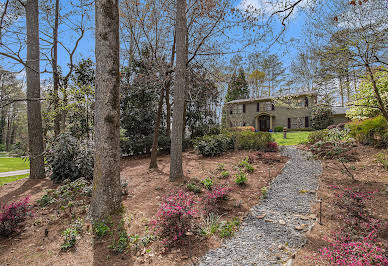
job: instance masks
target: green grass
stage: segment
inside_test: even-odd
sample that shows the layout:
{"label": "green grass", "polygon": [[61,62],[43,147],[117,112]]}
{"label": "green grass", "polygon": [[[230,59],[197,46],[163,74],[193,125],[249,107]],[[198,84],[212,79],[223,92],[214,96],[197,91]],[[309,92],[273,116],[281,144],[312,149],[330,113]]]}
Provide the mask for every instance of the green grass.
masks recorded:
{"label": "green grass", "polygon": [[21,158],[1,158],[0,156],[0,172],[7,172],[11,171],[24,170],[29,168],[29,163],[28,158],[25,162],[25,160]]}
{"label": "green grass", "polygon": [[29,177],[29,174],[25,174],[23,175],[14,176],[6,177],[0,177],[0,186],[4,185],[4,184],[8,183],[21,179]]}
{"label": "green grass", "polygon": [[283,136],[283,132],[278,132],[272,133],[272,135],[277,143],[280,145],[286,145],[284,146],[291,145],[296,145],[301,144],[307,141],[308,140],[308,136],[312,133],[311,132],[305,131],[294,131],[290,132],[287,132],[287,139],[284,139]]}

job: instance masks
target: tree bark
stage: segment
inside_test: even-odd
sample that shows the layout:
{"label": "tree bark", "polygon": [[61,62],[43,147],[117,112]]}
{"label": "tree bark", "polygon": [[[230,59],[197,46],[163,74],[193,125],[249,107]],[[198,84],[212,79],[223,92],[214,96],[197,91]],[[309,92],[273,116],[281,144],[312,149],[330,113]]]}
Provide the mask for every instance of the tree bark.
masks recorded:
{"label": "tree bark", "polygon": [[120,84],[119,61],[119,17],[118,0],[96,0],[95,5],[96,43],[95,47],[96,63],[95,124],[95,161],[93,185],[92,198],[90,208],[90,212],[91,218],[95,221],[100,220],[115,212],[120,208],[121,204],[120,163],[119,137],[120,123]]}
{"label": "tree bark", "polygon": [[182,177],[183,177],[182,156],[182,142],[183,120],[184,103],[186,82],[186,65],[187,61],[186,44],[186,0],[177,0],[176,3],[176,75],[174,89],[174,105],[173,120],[171,136],[171,151],[170,174],[170,181],[173,181]]}
{"label": "tree bark", "polygon": [[56,138],[60,133],[60,123],[59,102],[59,98],[58,94],[59,90],[59,76],[57,64],[58,62],[57,49],[58,51],[58,40],[59,8],[59,0],[55,0],[55,20],[53,32],[53,54],[52,58],[53,78],[53,90],[54,110],[55,114],[54,119],[54,134]]}
{"label": "tree bark", "polygon": [[26,17],[27,43],[27,57],[26,68],[27,90],[27,108],[28,130],[29,145],[30,167],[30,178],[32,179],[45,178],[45,173],[43,155],[43,131],[42,126],[41,105],[40,100],[40,60],[39,37],[39,13],[38,0],[27,0],[25,5]]}
{"label": "tree bark", "polygon": [[153,140],[152,148],[151,153],[151,159],[149,168],[152,169],[158,168],[157,161],[158,144],[159,130],[161,119],[163,109],[163,105],[164,95],[165,85],[163,85],[160,95],[156,117],[154,129]]}
{"label": "tree bark", "polygon": [[[171,82],[169,82],[168,85],[165,90],[166,96],[165,94],[166,104],[166,133],[167,137],[171,139],[171,111],[170,94],[170,90]],[[176,49],[176,33],[174,32],[173,46],[172,46],[170,63],[171,67],[171,69],[174,65]]]}
{"label": "tree bark", "polygon": [[388,124],[388,112],[381,97],[380,93],[377,87],[376,80],[375,80],[373,72],[371,68],[368,64],[365,65],[372,82],[374,92],[378,103],[381,111],[387,122]]}

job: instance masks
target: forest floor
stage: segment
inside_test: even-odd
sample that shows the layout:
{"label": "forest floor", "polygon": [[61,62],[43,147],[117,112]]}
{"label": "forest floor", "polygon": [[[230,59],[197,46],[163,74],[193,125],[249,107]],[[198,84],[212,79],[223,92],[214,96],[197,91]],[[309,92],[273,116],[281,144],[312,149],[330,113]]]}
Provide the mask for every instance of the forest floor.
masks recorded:
{"label": "forest floor", "polygon": [[[368,202],[366,207],[371,213],[374,219],[378,219],[386,223],[378,236],[378,241],[387,252],[388,248],[388,173],[376,159],[376,156],[381,150],[365,146],[357,146],[351,151],[359,159],[355,162],[346,163],[349,170],[354,176],[355,180],[346,174],[338,161],[332,160],[322,160],[323,173],[320,179],[318,194],[318,199],[322,199],[322,217],[321,224],[317,221],[311,231],[306,235],[307,239],[307,243],[296,255],[294,265],[327,265],[318,263],[313,258],[317,258],[316,254],[320,249],[328,246],[328,239],[333,239],[333,233],[338,231],[342,224],[339,215],[340,211],[338,206],[335,205],[338,189],[333,189],[333,186],[343,189],[351,188],[353,190],[360,189],[364,192],[374,192],[374,199]],[[320,206],[318,202],[313,208],[314,213],[319,217]]]}
{"label": "forest floor", "polygon": [[[86,218],[87,204],[78,209],[62,210],[62,207],[52,208],[48,207],[42,208],[35,202],[45,194],[46,189],[56,188],[49,179],[39,180],[22,179],[0,187],[0,200],[2,204],[29,196],[34,204],[34,216],[25,222],[25,226],[21,233],[7,239],[0,239],[0,265],[137,265],[141,264],[164,265],[189,265],[205,254],[210,249],[219,247],[223,240],[217,233],[206,237],[197,235],[188,236],[189,241],[177,247],[165,252],[159,242],[155,241],[145,247],[127,250],[123,253],[114,253],[111,248],[117,235],[114,231],[98,241],[95,237],[90,224]],[[133,238],[143,238],[149,234],[151,221],[157,211],[162,198],[178,188],[186,189],[187,183],[197,182],[211,176],[215,184],[229,185],[232,189],[226,202],[222,207],[221,220],[230,221],[236,218],[240,220],[249,212],[250,208],[258,203],[262,196],[261,188],[268,186],[272,179],[279,174],[287,160],[278,153],[272,153],[268,155],[278,157],[280,161],[267,164],[259,160],[252,163],[255,170],[248,175],[248,180],[246,186],[238,186],[234,183],[235,175],[240,171],[237,165],[249,155],[255,156],[255,152],[235,151],[216,158],[204,158],[193,152],[185,152],[183,158],[185,179],[172,183],[168,181],[169,165],[169,156],[160,156],[158,159],[159,171],[148,170],[149,158],[131,159],[123,159],[121,165],[121,178],[128,182],[128,194],[123,201],[123,211],[120,218],[124,223],[126,232]],[[75,247],[66,252],[61,250],[63,239],[62,233],[75,219],[80,217],[84,219],[83,232],[77,241]],[[231,174],[229,178],[220,178],[220,164]]]}

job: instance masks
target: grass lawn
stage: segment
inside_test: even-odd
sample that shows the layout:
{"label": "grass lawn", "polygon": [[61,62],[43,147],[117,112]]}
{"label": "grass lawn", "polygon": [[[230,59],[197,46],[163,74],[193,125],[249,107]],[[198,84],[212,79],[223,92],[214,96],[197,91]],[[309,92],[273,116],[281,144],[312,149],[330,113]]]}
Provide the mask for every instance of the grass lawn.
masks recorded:
{"label": "grass lawn", "polygon": [[29,162],[28,158],[26,161],[22,158],[1,158],[0,156],[0,172],[5,172],[21,170],[28,169],[29,167]]}
{"label": "grass lawn", "polygon": [[307,141],[308,137],[311,132],[305,131],[294,131],[290,132],[287,132],[287,139],[284,139],[283,136],[283,132],[278,132],[272,133],[272,135],[277,143],[280,145],[297,145]]}
{"label": "grass lawn", "polygon": [[29,174],[25,174],[23,175],[14,176],[6,177],[0,177],[0,186],[4,185],[4,184],[8,183],[21,179],[29,177]]}

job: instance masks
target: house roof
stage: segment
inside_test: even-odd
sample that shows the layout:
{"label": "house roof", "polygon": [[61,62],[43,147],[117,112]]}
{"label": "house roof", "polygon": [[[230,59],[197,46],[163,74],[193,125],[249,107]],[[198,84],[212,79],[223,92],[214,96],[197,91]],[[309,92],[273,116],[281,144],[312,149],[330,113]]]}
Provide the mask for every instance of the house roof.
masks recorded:
{"label": "house roof", "polygon": [[267,97],[255,98],[241,99],[235,100],[228,102],[225,103],[225,105],[229,104],[244,103],[254,102],[259,101],[272,100],[277,98],[286,97],[304,96],[311,95],[318,95],[317,93],[312,91],[308,91],[308,92],[297,93],[293,94],[282,95],[276,96]]}
{"label": "house roof", "polygon": [[349,109],[345,107],[334,107],[333,106],[332,111],[334,115],[346,114],[346,111]]}

